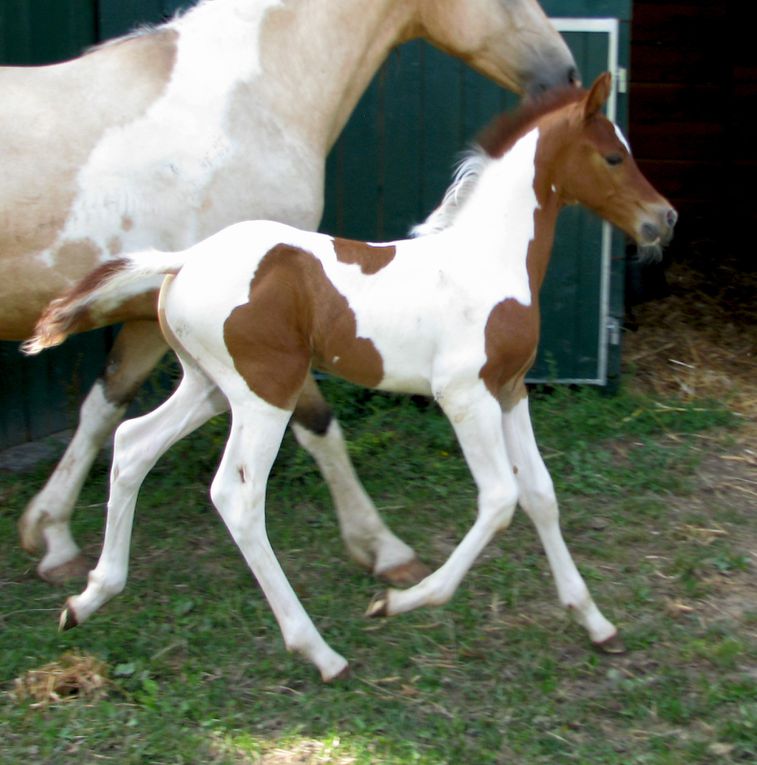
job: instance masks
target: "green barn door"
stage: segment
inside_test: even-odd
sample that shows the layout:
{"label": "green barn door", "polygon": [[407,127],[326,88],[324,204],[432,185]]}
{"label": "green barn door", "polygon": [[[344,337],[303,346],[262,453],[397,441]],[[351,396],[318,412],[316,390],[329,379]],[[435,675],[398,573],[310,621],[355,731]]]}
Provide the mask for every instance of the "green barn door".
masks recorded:
{"label": "green barn door", "polygon": [[[378,241],[405,237],[411,225],[423,220],[439,202],[449,183],[454,163],[479,130],[497,113],[516,104],[518,99],[422,41],[403,45],[391,56],[362,99],[328,159],[326,205],[321,230],[343,236]],[[542,292],[542,338],[538,357],[529,379],[605,384],[617,375],[619,364],[618,328],[622,312],[624,238],[581,208],[569,208],[561,214],[550,270]],[[575,55],[586,84],[608,69],[618,74],[627,63],[627,31],[616,18],[553,18]],[[625,129],[626,111],[623,80],[610,102],[610,115]],[[584,13],[587,3],[565,1],[542,4],[555,16],[578,5]],[[629,3],[622,0],[614,5],[629,18]],[[613,2],[595,3],[604,13]]]}

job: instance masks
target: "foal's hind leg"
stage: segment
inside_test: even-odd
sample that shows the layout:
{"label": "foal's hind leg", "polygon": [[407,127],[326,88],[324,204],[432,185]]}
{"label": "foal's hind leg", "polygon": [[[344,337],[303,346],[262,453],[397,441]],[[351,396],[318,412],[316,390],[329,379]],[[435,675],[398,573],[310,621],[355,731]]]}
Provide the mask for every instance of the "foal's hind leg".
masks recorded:
{"label": "foal's hind leg", "polygon": [[386,525],[359,481],[348,455],[341,429],[312,378],[308,376],[302,393],[293,414],[292,429],[298,441],[313,457],[329,487],[340,526],[341,534],[350,555],[359,564],[373,571],[375,575],[394,585],[405,585],[417,583],[429,573],[429,569],[419,561],[413,549],[399,539]]}
{"label": "foal's hind leg", "polygon": [[146,475],[160,457],[169,447],[201,425],[214,415],[226,410],[226,399],[209,379],[196,366],[182,362],[185,374],[176,390],[168,400],[151,413],[125,422],[116,430],[104,544],[97,566],[89,575],[87,587],[83,593],[68,600],[61,618],[61,626],[68,629],[82,622],[101,606],[122,590],[126,582],[131,530],[138,492]]}
{"label": "foal's hind leg", "polygon": [[554,578],[561,603],[573,613],[576,619],[588,632],[592,641],[607,652],[618,652],[623,650],[616,628],[604,617],[595,604],[582,577],[578,571],[561,533],[559,522],[558,506],[551,478],[538,450],[529,415],[527,398],[522,398],[510,411],[503,414],[502,422],[508,452],[519,488],[519,502],[534,524],[544,547]]}
{"label": "foal's hind leg", "polygon": [[81,406],[79,425],[61,460],[43,488],[28,504],[18,524],[22,546],[31,552],[43,548],[47,551],[38,566],[38,574],[47,581],[58,582],[85,573],[88,566],[71,534],[69,521],[83,484],[100,449],[124,415],[128,403],[167,349],[156,322],[140,321],[125,324],[109,354],[104,375],[95,384]]}
{"label": "foal's hind leg", "polygon": [[279,624],[287,648],[301,653],[318,667],[324,681],[330,681],[346,674],[348,670],[347,661],[327,645],[316,629],[290,585],[270,545],[265,528],[265,492],[268,475],[290,416],[289,412],[267,404],[246,390],[237,402],[232,401],[232,423],[230,437],[220,466],[211,488],[212,499],[263,591]]}

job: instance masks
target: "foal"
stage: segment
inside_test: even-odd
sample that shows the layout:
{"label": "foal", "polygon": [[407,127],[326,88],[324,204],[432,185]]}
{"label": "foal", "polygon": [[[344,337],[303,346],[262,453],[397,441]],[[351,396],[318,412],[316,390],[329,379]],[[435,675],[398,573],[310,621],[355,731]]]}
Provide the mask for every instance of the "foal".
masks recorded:
{"label": "foal", "polygon": [[136,253],[97,270],[47,310],[27,347],[30,353],[61,341],[85,314],[102,310],[126,289],[155,274],[171,274],[162,285],[159,312],[163,332],[182,363],[184,376],[175,393],[155,412],[123,424],[116,433],[104,550],[83,594],[69,599],[60,621],[65,629],[79,624],[125,586],[130,532],[137,492],[146,474],[165,450],[216,411],[220,397],[228,399],[232,413],[231,433],[210,495],[270,602],[289,649],[300,651],[317,666],[326,681],[347,672],[347,661],[325,643],[293,592],[269,544],[263,520],[266,480],[294,406],[311,365],[373,389],[433,395],[451,422],[478,487],[478,513],[474,524],[443,566],[407,591],[390,589],[371,602],[370,616],[389,615],[448,601],[491,536],[507,527],[518,502],[533,520],[547,554],[562,604],[573,612],[593,642],[613,651],[621,648],[616,629],[598,610],[561,536],[553,485],[534,441],[523,379],[535,356],[539,331],[538,292],[545,274],[559,209],[568,202],[581,202],[624,230],[642,246],[656,246],[669,240],[677,214],[641,175],[620,132],[599,111],[610,93],[610,74],[598,78],[589,92],[569,91],[495,124],[466,163],[440,209],[429,220],[430,233],[411,240],[380,245],[346,241],[269,222],[239,223],[181,253]]}

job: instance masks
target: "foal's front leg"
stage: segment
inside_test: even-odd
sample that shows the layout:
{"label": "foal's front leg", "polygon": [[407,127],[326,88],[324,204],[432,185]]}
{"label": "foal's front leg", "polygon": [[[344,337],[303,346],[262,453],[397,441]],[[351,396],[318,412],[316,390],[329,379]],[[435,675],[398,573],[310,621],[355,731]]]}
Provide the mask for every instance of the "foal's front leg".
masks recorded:
{"label": "foal's front leg", "polygon": [[242,390],[241,395],[230,398],[232,413],[231,433],[219,468],[211,488],[211,498],[262,589],[277,619],[287,648],[302,654],[317,666],[324,681],[335,680],[348,674],[348,662],[324,641],[306,612],[288,581],[271,547],[265,528],[265,495],[267,479],[291,413],[267,404],[248,391]]}
{"label": "foal's front leg", "polygon": [[544,547],[553,575],[561,604],[572,612],[576,619],[588,632],[592,641],[607,652],[615,653],[624,651],[615,626],[606,619],[595,604],[572,558],[560,530],[558,505],[551,478],[538,449],[534,435],[529,413],[528,399],[524,397],[510,410],[503,413],[502,420],[507,450],[512,463],[519,489],[519,502],[534,524]]}
{"label": "foal's front leg", "polygon": [[478,511],[476,521],[444,564],[418,584],[406,590],[390,590],[374,598],[367,612],[368,616],[380,616],[397,614],[423,606],[443,604],[449,600],[478,556],[497,531],[508,528],[517,502],[517,487],[506,452],[501,424],[501,410],[499,404],[481,384],[474,391],[464,394],[446,393],[439,398],[442,408],[452,424],[478,489]]}

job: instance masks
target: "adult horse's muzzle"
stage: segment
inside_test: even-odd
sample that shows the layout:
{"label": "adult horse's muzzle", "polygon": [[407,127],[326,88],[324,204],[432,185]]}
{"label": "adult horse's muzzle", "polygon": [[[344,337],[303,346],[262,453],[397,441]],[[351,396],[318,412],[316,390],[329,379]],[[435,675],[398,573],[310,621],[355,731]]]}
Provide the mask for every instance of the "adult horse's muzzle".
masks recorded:
{"label": "adult horse's muzzle", "polygon": [[531,76],[525,94],[526,98],[538,98],[548,91],[554,88],[580,87],[582,83],[580,73],[574,64],[571,64],[563,70],[547,67]]}

